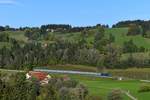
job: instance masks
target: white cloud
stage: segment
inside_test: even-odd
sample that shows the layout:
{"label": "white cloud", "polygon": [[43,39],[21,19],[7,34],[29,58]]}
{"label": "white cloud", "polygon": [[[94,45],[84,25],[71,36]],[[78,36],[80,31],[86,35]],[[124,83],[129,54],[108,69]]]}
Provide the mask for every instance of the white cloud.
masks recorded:
{"label": "white cloud", "polygon": [[15,0],[0,0],[0,5],[19,5],[19,3]]}

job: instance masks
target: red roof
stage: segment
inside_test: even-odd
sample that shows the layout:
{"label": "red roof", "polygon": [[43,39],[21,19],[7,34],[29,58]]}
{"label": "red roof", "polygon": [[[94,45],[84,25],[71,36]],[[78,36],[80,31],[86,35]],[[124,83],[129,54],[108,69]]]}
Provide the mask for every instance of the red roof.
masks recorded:
{"label": "red roof", "polygon": [[41,81],[42,80],[44,80],[47,76],[49,74],[42,72],[35,71],[31,71],[30,70],[29,75],[31,75],[31,77],[34,77]]}

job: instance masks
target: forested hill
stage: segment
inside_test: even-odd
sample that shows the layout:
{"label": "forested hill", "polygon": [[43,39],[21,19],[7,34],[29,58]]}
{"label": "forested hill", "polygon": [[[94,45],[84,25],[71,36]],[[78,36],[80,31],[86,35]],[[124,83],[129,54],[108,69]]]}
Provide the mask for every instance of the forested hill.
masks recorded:
{"label": "forested hill", "polygon": [[58,25],[54,24],[46,25],[42,25],[41,27],[37,27],[29,28],[31,27],[17,28],[11,28],[8,26],[4,27],[0,27],[0,68],[22,69],[31,68],[38,65],[47,66],[47,65],[68,64],[72,64],[96,66],[99,69],[103,69],[104,67],[109,68],[117,68],[140,67],[150,67],[150,34],[149,21],[141,21],[138,23],[135,21],[126,22],[120,22],[113,26],[113,28],[109,28],[108,25],[101,25],[99,24],[95,26],[81,27],[73,27],[69,25],[64,25],[62,24]]}

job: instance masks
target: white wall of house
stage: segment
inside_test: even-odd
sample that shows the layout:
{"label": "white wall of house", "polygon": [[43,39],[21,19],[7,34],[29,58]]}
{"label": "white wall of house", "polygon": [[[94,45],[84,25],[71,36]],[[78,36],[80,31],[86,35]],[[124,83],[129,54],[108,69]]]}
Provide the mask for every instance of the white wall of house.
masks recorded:
{"label": "white wall of house", "polygon": [[26,74],[26,79],[29,79],[31,76],[30,77],[29,73]]}

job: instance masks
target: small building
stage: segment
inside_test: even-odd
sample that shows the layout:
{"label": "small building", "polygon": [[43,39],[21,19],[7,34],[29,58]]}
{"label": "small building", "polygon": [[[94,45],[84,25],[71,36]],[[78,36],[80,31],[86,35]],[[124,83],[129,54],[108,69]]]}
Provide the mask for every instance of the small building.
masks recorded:
{"label": "small building", "polygon": [[53,29],[48,29],[45,31],[53,33],[56,31]]}
{"label": "small building", "polygon": [[122,77],[118,77],[118,80],[121,81],[124,79]]}
{"label": "small building", "polygon": [[40,83],[40,84],[44,85],[42,84],[48,84],[48,83],[51,78],[52,77],[48,74],[44,72],[34,71],[29,71],[26,75],[26,79],[30,80],[32,78],[36,78]]}

